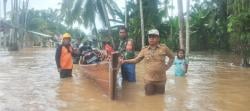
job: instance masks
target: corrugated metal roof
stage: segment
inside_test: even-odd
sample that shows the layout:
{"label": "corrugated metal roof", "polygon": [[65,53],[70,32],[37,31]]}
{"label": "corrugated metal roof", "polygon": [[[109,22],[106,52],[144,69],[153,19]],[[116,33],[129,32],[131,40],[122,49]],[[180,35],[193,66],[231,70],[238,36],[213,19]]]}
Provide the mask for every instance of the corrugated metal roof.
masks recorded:
{"label": "corrugated metal roof", "polygon": [[48,38],[53,37],[53,36],[42,33],[33,31],[27,31],[33,34],[41,36],[46,37]]}

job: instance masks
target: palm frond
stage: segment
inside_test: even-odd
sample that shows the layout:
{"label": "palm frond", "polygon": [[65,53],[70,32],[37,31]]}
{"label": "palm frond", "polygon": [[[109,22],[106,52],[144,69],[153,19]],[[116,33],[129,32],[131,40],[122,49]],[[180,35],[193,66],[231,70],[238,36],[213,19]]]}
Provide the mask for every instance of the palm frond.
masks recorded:
{"label": "palm frond", "polygon": [[74,3],[74,4],[70,12],[73,19],[73,21],[77,21],[81,19],[79,19],[80,17],[80,15],[82,11],[82,8],[83,0],[76,0]]}
{"label": "palm frond", "polygon": [[81,17],[83,21],[84,26],[87,27],[92,27],[95,22],[95,16],[96,18],[95,13],[96,11],[95,0],[87,0],[85,4],[83,6],[83,10],[81,14]]}
{"label": "palm frond", "polygon": [[101,4],[100,0],[97,0],[97,4],[95,5],[97,5],[97,9],[99,17],[100,17],[101,23],[103,23],[103,25],[107,26],[107,23],[105,21],[105,16],[104,11]]}

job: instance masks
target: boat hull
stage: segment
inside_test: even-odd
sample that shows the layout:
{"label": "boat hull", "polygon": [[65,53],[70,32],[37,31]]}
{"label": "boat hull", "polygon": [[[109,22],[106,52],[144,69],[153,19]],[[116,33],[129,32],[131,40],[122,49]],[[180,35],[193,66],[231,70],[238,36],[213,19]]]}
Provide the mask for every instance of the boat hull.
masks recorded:
{"label": "boat hull", "polygon": [[98,86],[102,89],[104,93],[108,95],[111,100],[114,100],[116,96],[117,90],[116,91],[117,83],[117,75],[119,71],[119,64],[118,60],[119,56],[119,53],[113,53],[111,59],[111,61],[103,61],[97,64],[86,64],[88,65],[81,64],[79,65],[80,71],[80,73],[95,81]]}

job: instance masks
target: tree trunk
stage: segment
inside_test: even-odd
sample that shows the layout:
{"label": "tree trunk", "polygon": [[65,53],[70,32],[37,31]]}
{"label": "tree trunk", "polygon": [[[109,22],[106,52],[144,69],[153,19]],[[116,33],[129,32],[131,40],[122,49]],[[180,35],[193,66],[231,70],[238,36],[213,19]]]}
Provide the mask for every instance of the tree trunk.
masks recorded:
{"label": "tree trunk", "polygon": [[[3,36],[2,32],[0,32],[0,48],[2,48],[3,46],[2,47],[2,42],[3,38],[2,40]],[[3,7],[1,0],[0,2],[0,10],[2,9],[2,5]],[[2,11],[0,11],[0,20],[2,20],[1,14],[2,16]],[[0,50],[1,50],[2,49],[0,49]]]}
{"label": "tree trunk", "polygon": [[[0,3],[0,10],[2,10],[2,8],[4,5],[3,6],[1,0]],[[0,20],[3,18],[1,17],[2,15],[2,11],[0,11]]]}
{"label": "tree trunk", "polygon": [[19,26],[18,23],[18,0],[11,0],[11,10],[12,18],[11,16],[12,25],[16,26],[15,27],[14,29],[11,29],[10,34],[10,39],[8,49],[10,51],[17,51],[18,49],[17,37],[18,35],[17,28],[15,28]]}
{"label": "tree trunk", "polygon": [[104,14],[105,21],[106,23],[105,24],[107,25],[108,29],[108,34],[112,42],[113,48],[115,45],[115,44],[111,34],[111,29],[109,20],[108,15],[108,13],[105,7],[103,0],[100,0],[101,4]]}
{"label": "tree trunk", "polygon": [[[7,0],[3,0],[3,11],[4,11],[3,13],[4,17],[3,19],[5,22],[6,18],[6,12]],[[6,47],[7,45],[7,41],[8,41],[7,37],[6,32],[3,32],[3,39],[4,37],[3,42],[5,43],[2,45]]]}
{"label": "tree trunk", "polygon": [[29,0],[26,0],[25,9],[25,29],[27,29],[27,22],[28,12]]}
{"label": "tree trunk", "polygon": [[178,4],[178,9],[179,23],[179,41],[180,49],[185,49],[185,44],[184,43],[185,39],[184,30],[184,22],[183,7],[182,0],[177,0]]}
{"label": "tree trunk", "polygon": [[21,41],[20,39],[21,43],[20,44],[22,48],[25,46],[25,37],[27,34],[27,22],[28,12],[28,8],[29,0],[25,0],[24,2],[23,0],[23,9],[22,9],[25,14],[23,14],[25,15],[21,17],[25,19],[23,19],[24,21],[23,22],[25,23],[22,23],[24,27],[25,30],[21,32],[22,34],[21,39],[20,37]]}
{"label": "tree trunk", "polygon": [[6,10],[7,0],[4,0],[3,3],[4,7],[3,11],[4,9],[4,20],[6,20]]}
{"label": "tree trunk", "polygon": [[242,59],[241,66],[244,67],[250,67],[250,62],[249,64],[250,60],[248,57],[243,57]]}
{"label": "tree trunk", "polygon": [[128,22],[128,18],[127,5],[127,0],[125,0],[125,26],[127,29]]}
{"label": "tree trunk", "polygon": [[[171,25],[170,34],[171,37],[170,37],[172,41],[173,44],[174,42],[174,48],[176,48],[176,44],[175,39],[173,35],[173,21],[174,19],[173,14],[174,8],[173,8],[171,10],[171,18],[172,22],[169,24]],[[171,5],[172,3],[172,7],[174,6],[173,2],[174,4],[174,0],[170,1],[172,2]]]}
{"label": "tree trunk", "polygon": [[102,48],[102,43],[101,39],[98,35],[98,33],[95,21],[94,22],[93,26],[94,24],[94,32],[96,36],[97,40],[97,46],[98,44],[97,48],[98,46],[101,50]]}
{"label": "tree trunk", "polygon": [[190,37],[189,23],[189,12],[190,0],[187,0],[187,5],[186,10],[187,8],[186,14],[187,12],[186,21],[186,55],[188,58],[190,50],[190,44],[189,46],[190,40],[189,41]]}
{"label": "tree trunk", "polygon": [[140,14],[141,28],[142,44],[142,46],[143,48],[145,44],[144,43],[144,36],[145,38],[144,31],[144,26],[143,13],[142,0],[139,0]]}

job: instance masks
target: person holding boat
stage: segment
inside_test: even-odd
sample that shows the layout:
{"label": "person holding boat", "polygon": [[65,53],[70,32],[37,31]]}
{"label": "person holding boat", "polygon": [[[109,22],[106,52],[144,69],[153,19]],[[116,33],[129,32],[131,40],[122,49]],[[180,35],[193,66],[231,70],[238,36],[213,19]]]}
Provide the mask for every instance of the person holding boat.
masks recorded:
{"label": "person holding boat", "polygon": [[[144,77],[145,87],[144,85],[146,95],[163,94],[165,93],[165,84],[167,79],[166,76],[166,72],[171,66],[173,64],[174,56],[172,52],[166,45],[160,44],[160,41],[159,32],[157,29],[153,29],[148,31],[148,41],[149,45],[143,48],[142,49],[139,53],[137,57],[133,59],[123,60],[120,61],[123,63],[137,63],[144,59],[144,65],[145,73]],[[166,65],[165,60],[166,55],[169,59]]]}
{"label": "person holding boat", "polygon": [[[119,29],[120,42],[118,48],[118,50],[121,54],[122,58],[126,59],[124,60],[134,58],[135,54],[134,53],[134,48],[132,39],[128,39],[128,37],[127,28],[123,26],[122,25]],[[122,79],[125,81],[131,82],[135,82],[136,81],[135,68],[135,64],[133,63],[124,63],[126,64],[122,64],[121,69],[122,75]]]}
{"label": "person holding boat", "polygon": [[74,54],[73,49],[70,43],[71,39],[71,35],[69,33],[65,33],[64,35],[63,33],[62,44],[57,47],[55,57],[57,67],[58,71],[60,74],[60,78],[72,77],[73,62],[72,55]]}

